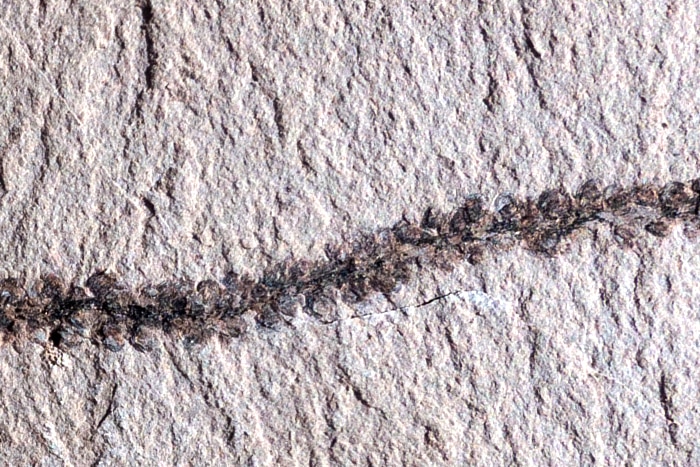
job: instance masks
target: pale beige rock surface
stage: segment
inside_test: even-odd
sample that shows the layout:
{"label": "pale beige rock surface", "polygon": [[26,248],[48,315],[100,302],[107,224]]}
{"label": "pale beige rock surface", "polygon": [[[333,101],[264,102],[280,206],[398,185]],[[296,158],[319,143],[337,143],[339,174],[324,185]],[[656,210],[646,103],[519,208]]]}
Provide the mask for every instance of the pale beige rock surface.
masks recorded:
{"label": "pale beige rock surface", "polygon": [[[0,15],[0,272],[31,282],[48,271],[79,282],[96,270],[108,269],[134,285],[173,278],[220,279],[227,269],[255,273],[286,258],[323,258],[324,246],[407,218],[417,219],[426,207],[455,208],[469,192],[532,194],[561,184],[572,189],[593,176],[606,183],[663,182],[699,176],[700,122],[699,13],[696,2],[495,2],[414,2],[177,2],[1,2]],[[184,465],[188,464],[435,465],[599,465],[698,464],[699,263],[696,242],[677,229],[665,240],[642,236],[633,247],[621,247],[604,227],[572,238],[567,251],[556,258],[540,258],[520,248],[490,254],[478,267],[464,263],[451,273],[427,271],[394,296],[402,310],[379,298],[354,310],[338,303],[339,321],[327,326],[302,318],[278,332],[254,330],[237,340],[190,347],[166,336],[146,355],[128,346],[117,354],[84,343],[71,349],[46,351],[41,339],[0,346],[0,445],[5,465]]]}

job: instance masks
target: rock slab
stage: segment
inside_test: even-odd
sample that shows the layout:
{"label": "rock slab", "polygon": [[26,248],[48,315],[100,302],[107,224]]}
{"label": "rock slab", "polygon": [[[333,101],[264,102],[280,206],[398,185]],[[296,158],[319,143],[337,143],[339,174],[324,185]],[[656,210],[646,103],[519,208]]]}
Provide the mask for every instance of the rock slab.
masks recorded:
{"label": "rock slab", "polygon": [[[328,244],[340,245],[404,219],[419,220],[428,206],[448,212],[477,191],[492,203],[501,192],[530,197],[558,185],[573,190],[592,177],[607,185],[690,180],[700,174],[699,7],[694,1],[656,2],[455,2],[431,5],[420,2],[163,2],[3,1],[0,10],[0,274],[30,285],[47,273],[81,284],[95,271],[111,271],[133,287],[172,279],[220,281],[229,270],[255,275],[287,259],[322,260]],[[529,465],[698,465],[698,276],[697,241],[677,227],[666,238],[638,237],[630,245],[602,226],[580,233],[555,258],[534,254],[518,246],[487,254],[478,266],[464,262],[451,271],[427,270],[389,299],[379,296],[359,305],[336,304],[341,319],[327,325],[303,318],[278,331],[255,329],[239,338],[192,345],[167,335],[156,335],[154,350],[144,353],[128,346],[116,354],[86,341],[69,348],[55,348],[46,334],[0,345],[0,444],[7,465],[244,464]]]}

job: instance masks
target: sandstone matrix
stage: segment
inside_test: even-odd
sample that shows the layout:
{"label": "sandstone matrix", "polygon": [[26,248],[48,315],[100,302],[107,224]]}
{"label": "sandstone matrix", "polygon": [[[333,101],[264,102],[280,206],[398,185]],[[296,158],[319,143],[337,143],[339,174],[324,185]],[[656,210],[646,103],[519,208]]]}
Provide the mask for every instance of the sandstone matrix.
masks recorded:
{"label": "sandstone matrix", "polygon": [[[324,261],[328,245],[347,245],[361,234],[389,229],[402,219],[419,225],[427,207],[451,213],[472,193],[480,193],[490,210],[505,192],[523,200],[557,187],[573,194],[588,179],[623,187],[688,182],[699,177],[700,73],[697,2],[365,2],[7,1],[0,7],[0,278],[16,278],[28,289],[50,273],[71,284],[85,284],[95,271],[107,271],[132,288],[168,280],[220,282],[230,270],[253,277],[285,261]],[[694,223],[674,222],[663,228],[663,236],[631,232],[603,222],[580,230],[550,256],[516,241],[486,251],[481,262],[457,261],[452,268],[425,267],[387,296],[377,293],[358,303],[331,301],[326,322],[304,314],[272,330],[250,318],[248,331],[235,338],[212,337],[194,344],[175,334],[153,332],[149,352],[128,344],[116,352],[87,338],[56,346],[50,328],[36,329],[0,344],[0,451],[9,465],[698,465],[699,267]]]}

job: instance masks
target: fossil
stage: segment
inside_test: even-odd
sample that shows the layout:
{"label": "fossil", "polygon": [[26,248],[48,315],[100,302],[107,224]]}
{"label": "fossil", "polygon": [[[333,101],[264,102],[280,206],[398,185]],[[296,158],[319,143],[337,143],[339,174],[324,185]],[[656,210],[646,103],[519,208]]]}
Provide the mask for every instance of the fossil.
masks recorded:
{"label": "fossil", "polygon": [[417,270],[427,267],[449,267],[463,261],[475,264],[483,260],[485,250],[508,241],[518,243],[539,254],[554,255],[560,250],[561,243],[574,232],[595,224],[608,224],[621,242],[628,245],[641,231],[659,237],[665,237],[676,222],[696,227],[700,226],[700,179],[688,182],[672,182],[662,186],[643,184],[625,188],[615,185],[603,188],[595,181],[586,182],[574,194],[562,189],[548,190],[533,198],[518,199],[509,195],[501,195],[490,210],[479,195],[468,195],[461,206],[447,214],[428,208],[418,224],[404,220],[389,228],[361,235],[352,243],[327,248],[327,259],[319,262],[283,262],[255,277],[230,272],[218,282],[209,280],[200,282],[173,281],[134,289],[122,283],[112,274],[96,272],[83,284],[66,284],[56,275],[48,275],[28,288],[21,287],[19,280],[10,278],[0,281],[0,331],[6,341],[40,329],[48,331],[49,342],[58,347],[67,347],[86,339],[116,352],[128,343],[140,350],[150,349],[156,331],[182,336],[188,341],[200,341],[215,335],[235,337],[246,331],[251,321],[242,318],[251,315],[259,327],[278,329],[301,312],[322,322],[333,322],[333,303],[339,298],[350,304],[365,300],[373,294],[390,295],[400,283],[406,282]]}

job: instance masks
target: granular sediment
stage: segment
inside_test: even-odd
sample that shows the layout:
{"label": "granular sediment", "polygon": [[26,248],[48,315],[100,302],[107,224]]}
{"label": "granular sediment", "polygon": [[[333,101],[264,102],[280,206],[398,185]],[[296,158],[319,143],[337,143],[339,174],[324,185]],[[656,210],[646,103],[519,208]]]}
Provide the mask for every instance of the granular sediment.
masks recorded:
{"label": "granular sediment", "polygon": [[[326,309],[338,295],[349,304],[360,302],[377,293],[389,296],[399,283],[407,281],[417,270],[427,267],[449,267],[465,260],[473,264],[482,261],[485,249],[497,250],[507,243],[518,242],[537,254],[553,255],[558,252],[561,242],[574,232],[597,223],[610,225],[619,239],[627,244],[642,230],[659,237],[667,235],[674,224],[680,222],[692,225],[699,224],[700,183],[700,179],[689,182],[671,182],[662,187],[646,184],[624,188],[616,185],[603,188],[595,181],[585,182],[574,195],[562,189],[547,190],[534,198],[518,199],[509,195],[500,196],[489,210],[479,195],[467,196],[463,204],[451,213],[441,213],[428,208],[419,224],[402,221],[391,228],[361,235],[354,243],[327,248],[327,260],[319,262],[284,262],[266,271],[258,278],[231,272],[219,282],[208,280],[197,283],[173,281],[134,290],[107,272],[96,272],[83,284],[66,284],[56,275],[47,275],[29,288],[21,287],[19,281],[11,278],[0,281],[0,330],[6,339],[19,338],[39,329],[47,330],[50,342],[57,346],[67,346],[86,339],[112,350],[119,350],[128,342],[142,350],[147,350],[153,331],[162,331],[196,341],[215,335],[236,337],[247,330],[243,314],[253,315],[258,326],[276,329],[301,312],[321,321],[327,319]],[[644,227],[635,231],[632,225]]]}

